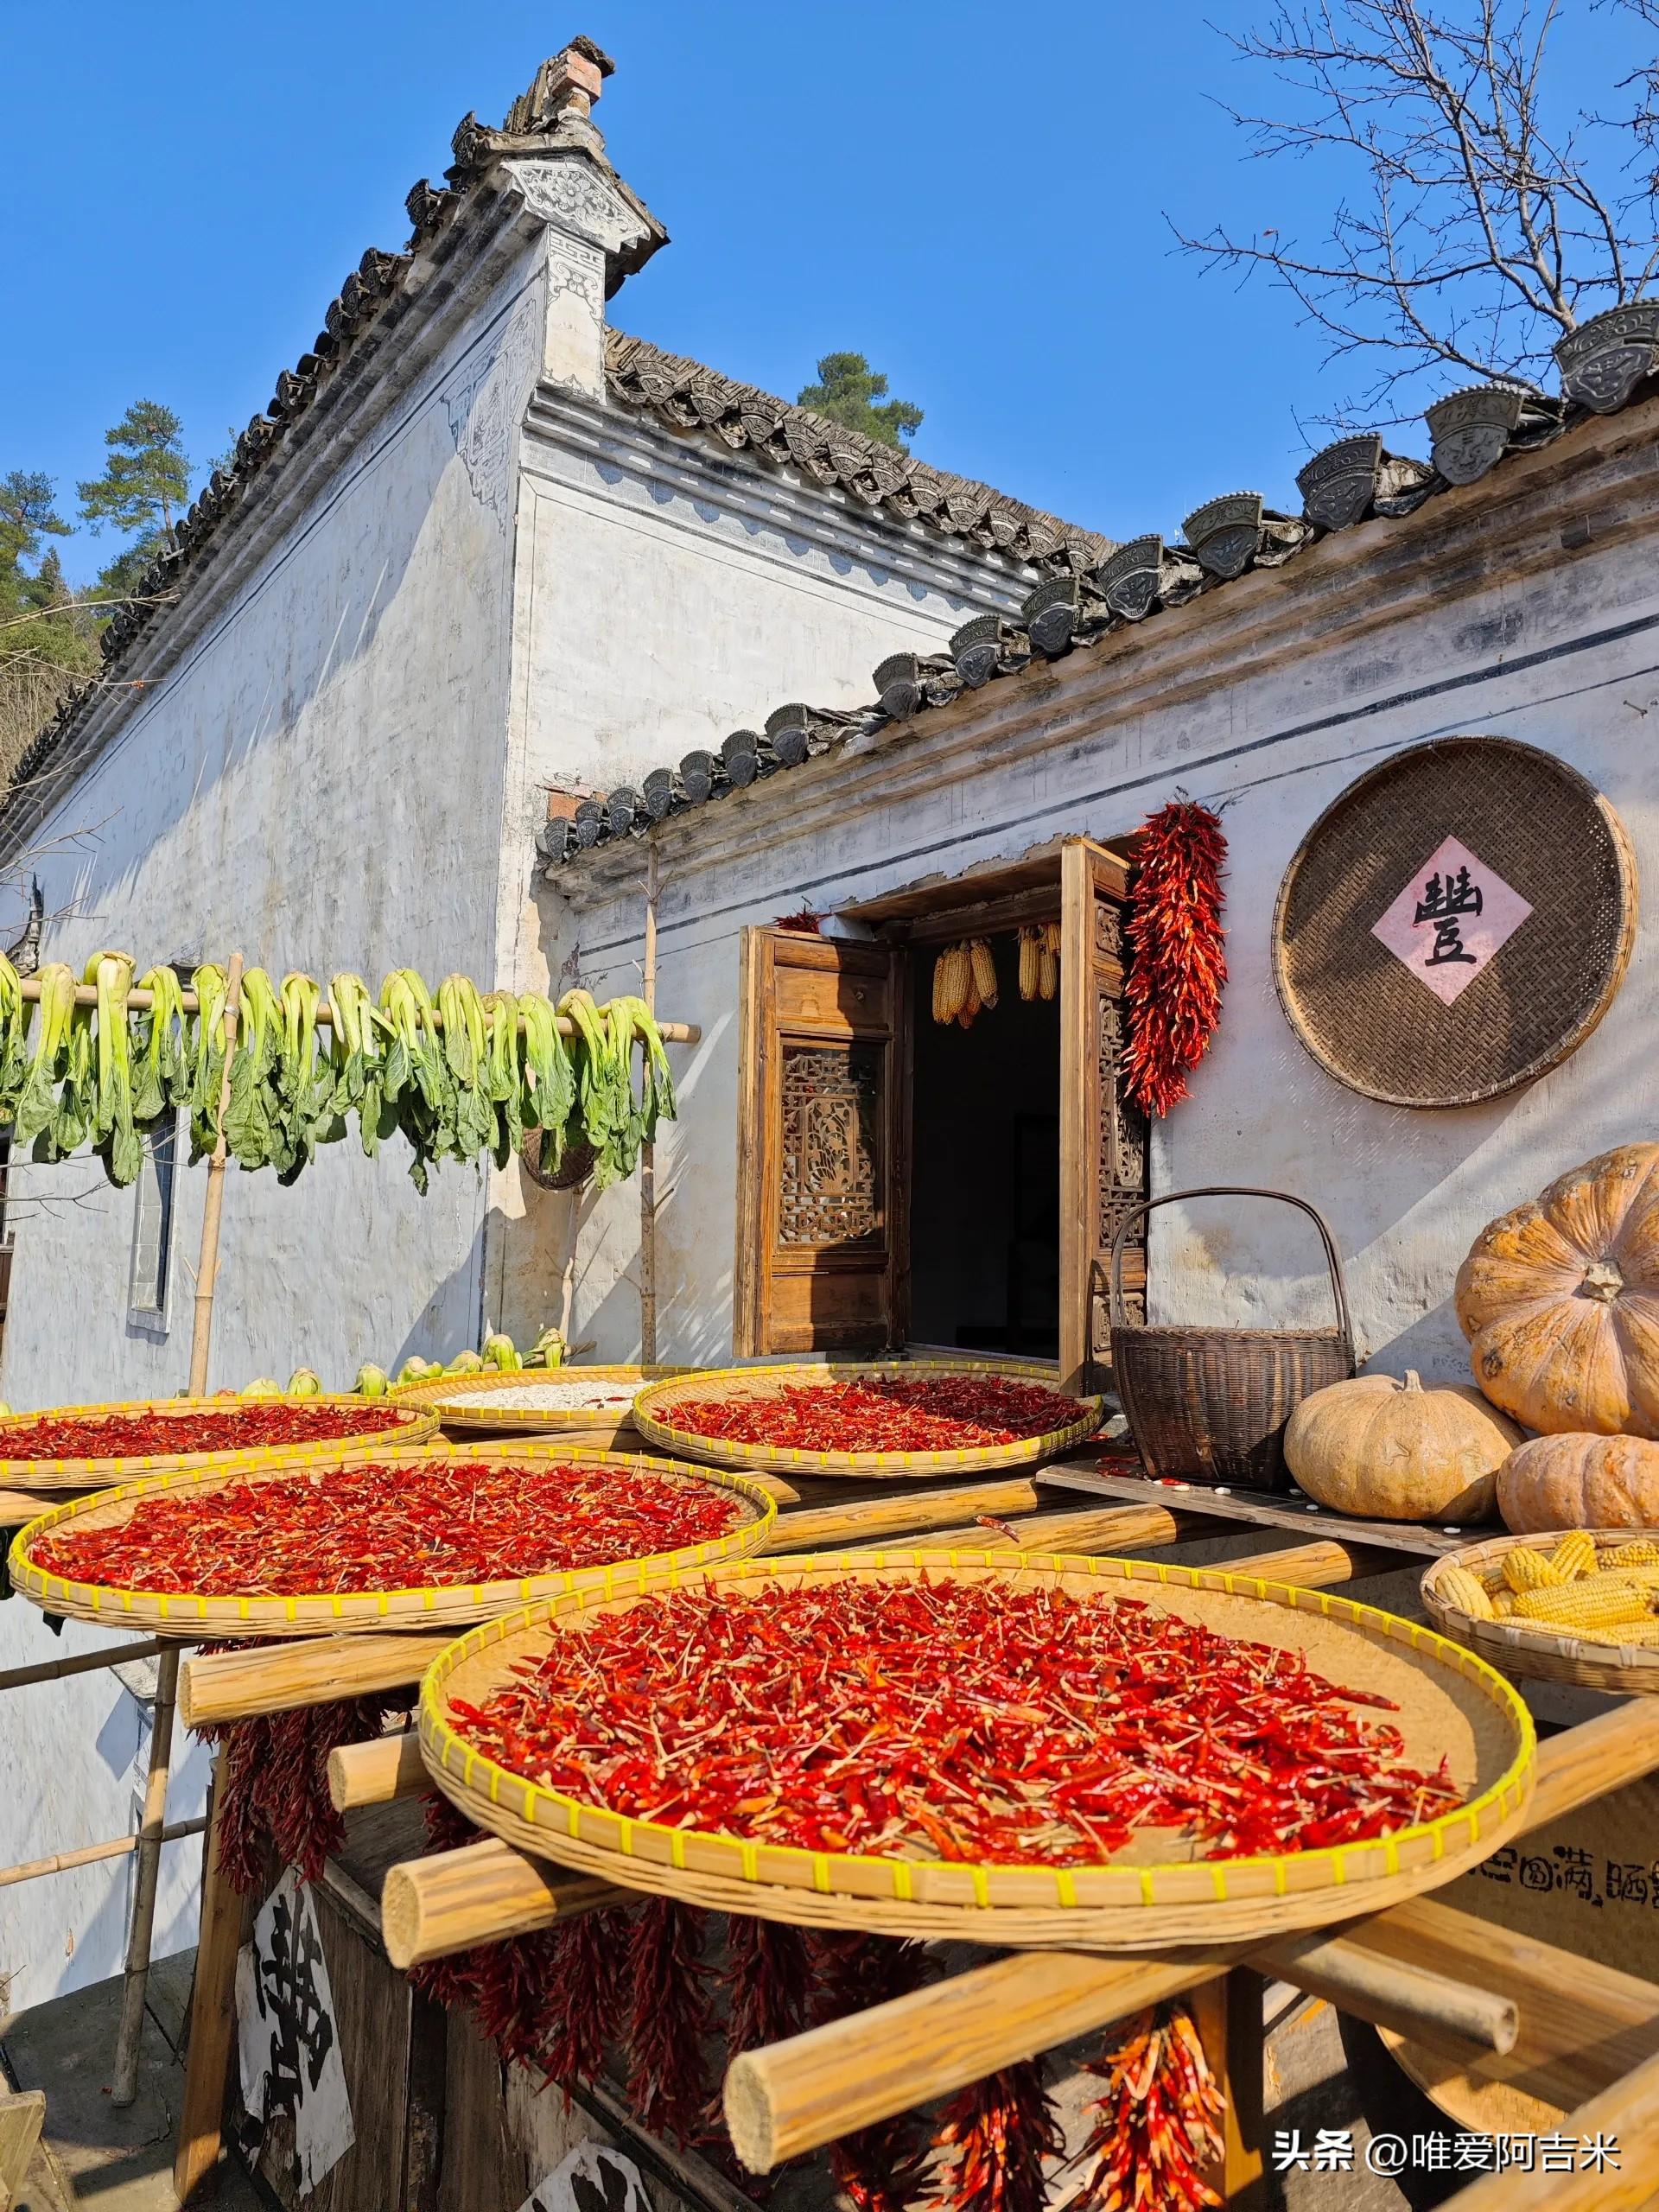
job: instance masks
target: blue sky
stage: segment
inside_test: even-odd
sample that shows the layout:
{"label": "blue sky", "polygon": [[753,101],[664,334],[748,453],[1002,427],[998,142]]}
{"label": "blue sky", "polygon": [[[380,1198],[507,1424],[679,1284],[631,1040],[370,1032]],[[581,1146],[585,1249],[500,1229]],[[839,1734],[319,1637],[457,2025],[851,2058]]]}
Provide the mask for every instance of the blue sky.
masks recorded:
{"label": "blue sky", "polygon": [[[1339,182],[1324,166],[1254,163],[1217,100],[1262,98],[1210,23],[1259,21],[1267,0],[986,5],[986,0],[583,0],[569,12],[513,0],[468,10],[432,0],[290,0],[280,10],[153,0],[139,13],[99,0],[51,10],[0,0],[0,61],[14,126],[0,275],[10,340],[0,350],[0,466],[46,469],[71,511],[75,481],[101,466],[103,430],[139,395],[167,401],[183,416],[192,459],[208,461],[270,397],[276,372],[308,347],[328,301],[366,245],[401,246],[408,185],[445,168],[452,128],[468,108],[494,123],[544,54],[584,29],[619,63],[598,112],[613,160],[666,226],[672,243],[612,303],[620,327],[791,397],[830,348],[861,350],[926,413],[914,451],[1116,537],[1178,524],[1201,499],[1246,486],[1294,505],[1294,469],[1329,433],[1300,427],[1350,387],[1280,291],[1210,276],[1172,249],[1165,213],[1199,229],[1222,216],[1315,234]],[[1601,96],[1627,36],[1587,0],[1569,0],[1560,88],[1568,99]],[[81,533],[62,549],[72,579],[85,579],[118,543]]]}

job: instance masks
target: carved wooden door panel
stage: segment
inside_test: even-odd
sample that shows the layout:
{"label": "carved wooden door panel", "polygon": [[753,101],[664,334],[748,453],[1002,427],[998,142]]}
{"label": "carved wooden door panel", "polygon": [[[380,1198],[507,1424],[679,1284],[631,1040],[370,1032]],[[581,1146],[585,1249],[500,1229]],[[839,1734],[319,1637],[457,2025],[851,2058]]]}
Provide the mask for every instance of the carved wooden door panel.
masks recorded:
{"label": "carved wooden door panel", "polygon": [[903,1343],[907,1324],[908,1234],[905,1211],[910,1093],[907,966],[893,948],[874,943],[827,939],[753,927],[743,932],[734,1345],[738,1355],[879,1349]]}
{"label": "carved wooden door panel", "polygon": [[[1124,1039],[1122,922],[1128,880],[1122,861],[1086,839],[1066,840],[1061,853],[1062,926],[1060,1367],[1070,1387],[1091,1389],[1105,1384],[1109,1356],[1106,1278],[1112,1241],[1123,1214],[1147,1192],[1146,1117],[1124,1096],[1119,1074]],[[1133,1307],[1144,1301],[1144,1241],[1125,1255],[1124,1286]]]}

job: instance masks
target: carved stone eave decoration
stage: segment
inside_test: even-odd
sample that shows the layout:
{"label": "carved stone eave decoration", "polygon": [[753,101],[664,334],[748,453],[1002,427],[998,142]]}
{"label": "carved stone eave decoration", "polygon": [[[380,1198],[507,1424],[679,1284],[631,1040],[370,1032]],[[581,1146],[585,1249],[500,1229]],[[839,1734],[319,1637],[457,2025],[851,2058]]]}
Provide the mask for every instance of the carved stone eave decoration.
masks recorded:
{"label": "carved stone eave decoration", "polygon": [[1188,547],[1203,568],[1221,581],[1232,581],[1252,564],[1275,566],[1301,547],[1308,534],[1306,525],[1265,508],[1260,493],[1241,492],[1227,494],[1205,504],[1187,517],[1183,526]]}
{"label": "carved stone eave decoration", "polygon": [[1478,480],[1493,467],[1509,448],[1524,450],[1548,442],[1562,429],[1563,407],[1528,387],[1502,381],[1454,392],[1428,407],[1424,416],[1432,435],[1433,467],[1446,482],[1461,486]]}
{"label": "carved stone eave decoration", "polygon": [[1001,617],[992,614],[975,617],[954,632],[950,642],[950,657],[962,682],[968,689],[979,689],[996,673],[1006,626]]}
{"label": "carved stone eave decoration", "polygon": [[1568,402],[1599,413],[1615,413],[1627,403],[1638,384],[1653,372],[1659,357],[1659,300],[1644,300],[1609,309],[1557,341],[1553,351],[1560,374],[1563,396]]}
{"label": "carved stone eave decoration", "polygon": [[580,150],[549,156],[545,142],[531,142],[503,156],[503,169],[530,213],[552,227],[597,248],[605,256],[607,297],[667,240],[664,230],[607,165]]}
{"label": "carved stone eave decoration", "polygon": [[910,719],[922,705],[925,696],[921,658],[912,651],[891,655],[877,665],[872,676],[880,709],[892,721]]}
{"label": "carved stone eave decoration", "polygon": [[1193,596],[1203,586],[1203,572],[1197,562],[1178,550],[1168,547],[1160,534],[1145,534],[1126,543],[1095,571],[1092,582],[1108,613],[1132,624],[1144,619],[1155,607],[1177,607]]}

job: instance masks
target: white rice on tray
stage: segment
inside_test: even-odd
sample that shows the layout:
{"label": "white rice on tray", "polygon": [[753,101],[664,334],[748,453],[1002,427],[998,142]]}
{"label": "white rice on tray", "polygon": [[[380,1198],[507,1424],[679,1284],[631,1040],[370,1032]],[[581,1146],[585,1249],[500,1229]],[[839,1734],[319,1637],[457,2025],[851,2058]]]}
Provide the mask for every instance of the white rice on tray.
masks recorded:
{"label": "white rice on tray", "polygon": [[631,1408],[635,1393],[634,1389],[609,1381],[554,1381],[524,1382],[501,1389],[460,1389],[446,1393],[441,1402],[456,1407],[550,1412],[579,1409],[610,1409]]}

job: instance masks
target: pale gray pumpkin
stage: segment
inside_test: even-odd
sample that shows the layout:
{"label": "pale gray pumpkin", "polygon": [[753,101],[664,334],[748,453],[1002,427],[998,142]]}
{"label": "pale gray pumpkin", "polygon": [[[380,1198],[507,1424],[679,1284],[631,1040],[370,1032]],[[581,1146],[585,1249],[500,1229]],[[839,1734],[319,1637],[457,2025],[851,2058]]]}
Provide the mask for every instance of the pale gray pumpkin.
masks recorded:
{"label": "pale gray pumpkin", "polygon": [[1290,1419],[1285,1439],[1286,1464],[1303,1491],[1319,1504],[1359,1518],[1431,1521],[1459,1525],[1484,1521],[1494,1512],[1497,1470],[1522,1438],[1522,1430],[1494,1409],[1478,1390],[1459,1384],[1423,1384],[1414,1370],[1402,1379],[1375,1373],[1330,1384],[1302,1401]]}

